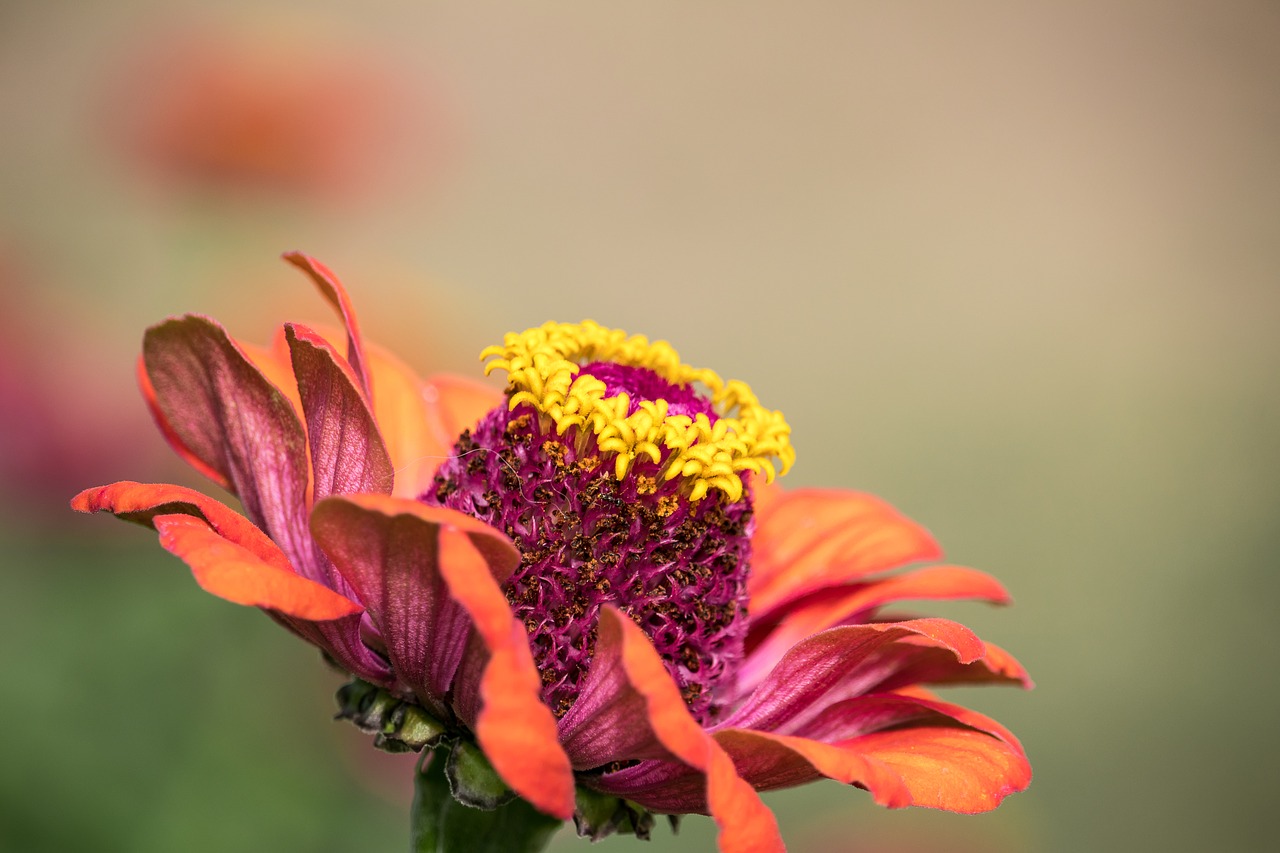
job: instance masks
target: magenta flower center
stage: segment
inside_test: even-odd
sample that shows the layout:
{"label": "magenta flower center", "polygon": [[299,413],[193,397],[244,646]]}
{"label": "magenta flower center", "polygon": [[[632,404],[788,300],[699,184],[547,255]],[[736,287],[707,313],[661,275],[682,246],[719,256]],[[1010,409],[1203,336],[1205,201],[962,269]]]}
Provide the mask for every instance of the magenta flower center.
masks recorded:
{"label": "magenta flower center", "polygon": [[[453,457],[442,465],[423,502],[462,511],[505,532],[519,548],[523,560],[506,587],[507,598],[527,629],[543,683],[543,698],[559,717],[571,707],[593,656],[600,605],[611,602],[634,620],[651,639],[695,716],[703,723],[713,721],[720,709],[715,694],[723,696],[743,655],[752,516],[750,489],[736,502],[715,489],[693,502],[685,478],[663,478],[663,463],[639,455],[619,480],[611,453],[601,452],[590,434],[574,426],[558,436],[554,423],[525,403],[510,411],[504,402],[458,439]],[[627,393],[634,411],[640,401],[666,400],[671,414],[717,418],[709,402],[690,388],[675,385],[648,369],[597,361],[581,369],[606,384],[610,396]]]}

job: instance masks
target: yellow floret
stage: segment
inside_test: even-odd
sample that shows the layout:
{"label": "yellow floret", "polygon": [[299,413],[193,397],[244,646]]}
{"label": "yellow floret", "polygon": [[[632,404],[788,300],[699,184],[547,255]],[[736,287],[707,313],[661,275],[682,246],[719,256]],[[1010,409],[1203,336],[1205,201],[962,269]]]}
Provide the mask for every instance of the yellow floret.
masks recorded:
{"label": "yellow floret", "polygon": [[[658,464],[664,451],[669,453],[663,475],[667,480],[682,476],[688,482],[690,500],[699,501],[713,487],[735,502],[743,497],[742,471],[762,474],[768,482],[789,470],[795,458],[788,425],[780,412],[763,408],[747,384],[736,380],[724,382],[714,371],[686,366],[669,343],[610,329],[588,320],[579,324],[549,323],[523,332],[504,335],[503,345],[487,347],[481,354],[486,374],[505,369],[508,380],[510,409],[526,403],[552,420],[559,436],[573,428],[591,431],[599,451],[615,453],[614,470],[619,479],[625,477],[636,457],[642,456]],[[580,365],[596,361],[647,368],[674,385],[687,387],[697,382],[706,388],[719,419],[713,425],[707,416],[669,415],[667,401],[641,401],[636,412],[628,414],[630,400],[625,393],[606,398],[606,385],[595,376],[579,375]]]}

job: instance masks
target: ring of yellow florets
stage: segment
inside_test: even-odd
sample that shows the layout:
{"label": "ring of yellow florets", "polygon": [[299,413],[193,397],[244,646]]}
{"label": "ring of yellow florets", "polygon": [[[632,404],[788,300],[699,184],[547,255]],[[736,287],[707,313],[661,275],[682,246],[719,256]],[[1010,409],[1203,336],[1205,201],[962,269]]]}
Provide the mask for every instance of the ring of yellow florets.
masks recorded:
{"label": "ring of yellow florets", "polygon": [[[791,468],[795,457],[788,425],[780,412],[764,408],[746,384],[735,380],[725,382],[714,371],[687,366],[669,343],[610,329],[588,320],[578,324],[549,322],[539,327],[505,335],[503,344],[482,351],[486,375],[500,369],[507,371],[510,409],[526,403],[553,422],[559,436],[576,427],[581,434],[590,433],[601,453],[614,453],[615,474],[621,481],[637,457],[644,455],[658,465],[666,456],[662,476],[666,479],[685,478],[691,500],[699,501],[714,487],[735,502],[743,496],[742,472],[762,473],[768,483]],[[699,383],[706,388],[718,418],[714,423],[705,415],[670,414],[665,400],[643,400],[634,405],[626,393],[608,396],[604,381],[579,372],[582,364],[600,361],[645,368],[681,388]]]}

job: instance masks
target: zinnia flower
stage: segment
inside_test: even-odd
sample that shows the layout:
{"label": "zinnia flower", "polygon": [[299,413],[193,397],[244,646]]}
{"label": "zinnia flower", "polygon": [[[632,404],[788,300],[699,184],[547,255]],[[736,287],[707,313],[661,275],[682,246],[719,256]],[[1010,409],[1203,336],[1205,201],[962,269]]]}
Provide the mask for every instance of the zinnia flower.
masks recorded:
{"label": "zinnia flower", "polygon": [[756,793],[828,777],[866,789],[886,806],[916,805],[970,813],[988,810],[1030,782],[1030,766],[1015,736],[984,715],[939,700],[921,685],[1029,682],[1011,656],[945,618],[887,618],[880,609],[898,599],[1008,599],[1001,585],[982,573],[953,565],[889,572],[941,557],[929,533],[874,496],[847,491],[783,490],[771,483],[795,458],[784,418],[762,406],[747,386],[683,364],[671,346],[595,325],[547,323],[484,351],[488,371],[506,374],[505,395],[456,377],[421,380],[392,356],[363,343],[347,294],[329,270],[304,255],[289,254],[341,315],[346,337],[336,343],[304,325],[286,324],[272,349],[239,344],[211,319],[188,314],[147,330],[139,374],[146,401],[166,438],[194,467],[239,498],[245,515],[188,488],[125,482],[84,491],[72,503],[80,511],[105,511],[156,529],[163,546],[186,562],[205,591],[262,609],[355,678],[341,694],[345,712],[396,748],[451,744],[449,777],[457,797],[491,809],[502,799],[476,790],[464,765],[488,762],[503,785],[547,816],[578,819],[579,832],[597,837],[615,828],[646,834],[653,813],[712,815],[724,852],[781,850],[777,824]]}

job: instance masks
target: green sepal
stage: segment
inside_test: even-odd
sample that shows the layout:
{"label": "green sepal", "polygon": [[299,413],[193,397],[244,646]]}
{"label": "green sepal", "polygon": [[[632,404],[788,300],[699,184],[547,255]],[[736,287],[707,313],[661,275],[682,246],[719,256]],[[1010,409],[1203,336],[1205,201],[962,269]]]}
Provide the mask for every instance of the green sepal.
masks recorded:
{"label": "green sepal", "polygon": [[575,793],[576,808],[574,817],[575,827],[579,836],[598,841],[613,834],[633,834],[639,839],[648,841],[655,822],[653,815],[641,806],[618,797],[598,792],[579,785]]}
{"label": "green sepal", "polygon": [[374,746],[385,751],[394,753],[417,752],[440,741],[446,731],[445,726],[418,706],[394,696],[379,687],[359,679],[355,679],[338,689],[336,696],[340,709],[335,718],[349,720],[363,732],[375,735]]}
{"label": "green sepal", "polygon": [[561,824],[560,820],[543,814],[519,797],[488,811],[467,806],[455,799],[446,771],[453,749],[445,745],[424,753],[417,770],[411,829],[411,852],[417,853],[541,853]]}
{"label": "green sepal", "polygon": [[457,741],[450,752],[445,767],[445,772],[453,797],[463,804],[480,810],[493,810],[511,801],[516,796],[499,776],[481,750],[474,744],[468,741]]}

